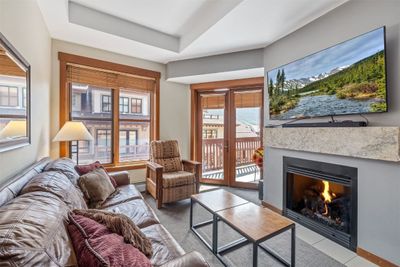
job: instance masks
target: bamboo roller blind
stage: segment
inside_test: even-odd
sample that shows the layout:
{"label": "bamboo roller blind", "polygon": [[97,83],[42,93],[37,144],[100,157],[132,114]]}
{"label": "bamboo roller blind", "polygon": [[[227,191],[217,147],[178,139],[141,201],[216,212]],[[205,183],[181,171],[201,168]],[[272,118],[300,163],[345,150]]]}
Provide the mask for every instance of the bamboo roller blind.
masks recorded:
{"label": "bamboo roller blind", "polygon": [[[243,92],[235,93],[235,107],[242,108],[261,107],[263,99],[261,91],[256,91],[252,92]],[[201,104],[203,109],[220,109],[224,108],[225,104],[225,100],[224,95],[201,95]]]}
{"label": "bamboo roller blind", "polygon": [[261,107],[262,105],[263,98],[262,97],[262,92],[260,91],[253,91],[255,92],[251,92],[235,93],[235,107],[244,108]]}
{"label": "bamboo roller blind", "polygon": [[83,66],[71,65],[67,64],[67,81],[71,82],[94,85],[95,86],[107,88],[124,88],[137,89],[149,91],[155,91],[155,80],[153,79],[137,77],[132,75],[96,69]]}

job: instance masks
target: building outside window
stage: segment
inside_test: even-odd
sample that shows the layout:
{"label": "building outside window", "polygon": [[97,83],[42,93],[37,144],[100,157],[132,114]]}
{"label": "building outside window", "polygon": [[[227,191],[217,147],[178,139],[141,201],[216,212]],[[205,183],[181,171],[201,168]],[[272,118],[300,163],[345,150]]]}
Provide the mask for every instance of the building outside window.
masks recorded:
{"label": "building outside window", "polygon": [[22,107],[24,107],[25,109],[26,105],[26,89],[24,86],[22,89]]}
{"label": "building outside window", "polygon": [[120,113],[125,114],[129,113],[129,98],[127,97],[120,97],[119,99],[119,103]]}
{"label": "building outside window", "polygon": [[213,139],[217,138],[218,132],[218,130],[214,129],[203,129],[203,139]]}
{"label": "building outside window", "polygon": [[131,112],[137,114],[141,114],[142,112],[142,99],[138,98],[132,98],[131,101]]}
{"label": "building outside window", "polygon": [[102,112],[111,112],[112,108],[111,110],[112,103],[112,99],[111,95],[103,95],[101,96],[102,100]]}

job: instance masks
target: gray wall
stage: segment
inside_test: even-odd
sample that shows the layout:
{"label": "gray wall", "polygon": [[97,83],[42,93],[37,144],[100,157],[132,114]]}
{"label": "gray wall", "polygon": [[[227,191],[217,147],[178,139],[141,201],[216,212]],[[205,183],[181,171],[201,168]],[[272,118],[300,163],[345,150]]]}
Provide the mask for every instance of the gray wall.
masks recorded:
{"label": "gray wall", "polygon": [[[387,25],[387,55],[389,112],[384,114],[376,114],[367,116],[372,126],[400,126],[400,72],[399,68],[400,60],[400,1],[394,0],[352,0],[284,38],[265,48],[264,53],[264,62],[265,72],[358,35],[384,25]],[[357,167],[359,172],[358,183],[358,246],[390,261],[400,265],[400,163],[393,163],[327,155],[267,148],[265,156],[265,192],[264,197],[266,201],[282,209],[283,182],[282,157],[287,156],[303,158]],[[342,118],[357,120],[360,116],[352,116]],[[268,108],[265,115],[268,125]],[[266,96],[265,102],[269,103]]]}

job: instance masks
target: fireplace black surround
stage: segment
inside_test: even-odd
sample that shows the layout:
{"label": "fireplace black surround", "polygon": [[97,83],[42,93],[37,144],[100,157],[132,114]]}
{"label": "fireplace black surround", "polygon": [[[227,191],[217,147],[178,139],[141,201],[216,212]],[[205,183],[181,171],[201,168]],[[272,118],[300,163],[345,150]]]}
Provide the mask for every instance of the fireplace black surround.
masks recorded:
{"label": "fireplace black surround", "polygon": [[288,157],[283,157],[283,214],[291,219],[350,249],[356,252],[357,242],[357,168],[327,163]]}

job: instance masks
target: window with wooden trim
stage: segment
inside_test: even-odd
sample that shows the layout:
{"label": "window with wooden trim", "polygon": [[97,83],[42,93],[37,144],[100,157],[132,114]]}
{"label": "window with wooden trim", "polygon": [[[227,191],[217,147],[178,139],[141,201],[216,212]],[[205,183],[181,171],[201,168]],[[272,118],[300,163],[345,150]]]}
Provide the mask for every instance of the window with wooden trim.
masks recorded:
{"label": "window with wooden trim", "polygon": [[136,113],[138,114],[142,113],[142,99],[138,98],[132,98],[131,101],[131,111],[132,113]]}
{"label": "window with wooden trim", "polygon": [[[70,105],[61,105],[61,124],[67,120],[82,121],[94,137],[94,141],[79,144],[79,162],[83,164],[98,160],[110,169],[117,168],[129,169],[131,167],[144,167],[144,161],[149,160],[149,145],[151,141],[158,138],[158,117],[159,73],[123,65],[59,53],[61,84],[65,83],[65,87],[61,86],[61,97],[68,98],[60,101]],[[70,156],[74,159],[75,155],[70,153],[71,149],[68,144],[61,144],[60,156]],[[135,104],[135,109],[132,109],[132,99],[136,99]],[[100,69],[100,65],[107,68]]]}

